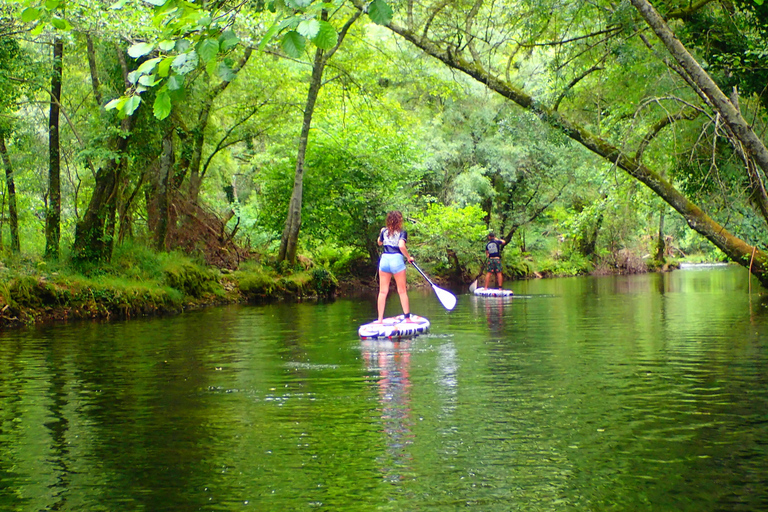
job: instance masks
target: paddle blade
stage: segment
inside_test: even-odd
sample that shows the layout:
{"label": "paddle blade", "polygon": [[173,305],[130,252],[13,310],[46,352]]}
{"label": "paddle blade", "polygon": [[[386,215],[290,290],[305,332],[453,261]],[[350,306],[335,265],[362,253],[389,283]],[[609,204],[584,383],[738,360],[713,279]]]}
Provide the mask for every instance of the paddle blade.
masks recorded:
{"label": "paddle blade", "polygon": [[472,283],[469,287],[469,291],[470,293],[474,293],[474,292],[477,287],[478,281],[476,278],[476,280],[472,282]]}
{"label": "paddle blade", "polygon": [[433,288],[437,296],[441,303],[447,310],[451,310],[455,307],[457,298],[453,294],[434,285],[433,284]]}

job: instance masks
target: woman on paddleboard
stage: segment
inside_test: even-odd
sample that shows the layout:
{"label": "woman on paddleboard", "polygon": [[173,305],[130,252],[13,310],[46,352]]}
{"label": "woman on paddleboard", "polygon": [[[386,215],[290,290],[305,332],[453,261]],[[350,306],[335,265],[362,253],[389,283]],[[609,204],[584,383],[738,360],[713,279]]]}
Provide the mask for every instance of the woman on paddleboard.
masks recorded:
{"label": "woman on paddleboard", "polygon": [[380,259],[379,268],[380,289],[378,297],[378,318],[377,323],[382,323],[391,280],[394,275],[395,282],[406,321],[410,320],[410,309],[406,286],[406,259],[412,263],[413,259],[409,254],[406,247],[407,233],[403,228],[403,214],[399,211],[391,211],[387,214],[386,227],[381,229],[377,243],[384,248]]}

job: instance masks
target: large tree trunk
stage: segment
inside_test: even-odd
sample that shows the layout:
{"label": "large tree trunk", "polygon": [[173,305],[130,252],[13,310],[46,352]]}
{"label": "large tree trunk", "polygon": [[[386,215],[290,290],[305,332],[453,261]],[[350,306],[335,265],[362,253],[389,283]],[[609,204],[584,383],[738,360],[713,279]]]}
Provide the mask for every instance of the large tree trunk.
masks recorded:
{"label": "large tree trunk", "polygon": [[664,20],[647,0],[631,0],[631,2],[653,30],[674,58],[708,99],[726,123],[733,133],[744,146],[747,152],[764,172],[768,174],[768,150],[743,117],[738,109],[720,89],[715,82],[693,57],[684,46],[676,37]]}
{"label": "large tree trunk", "polygon": [[[304,164],[310,128],[316,102],[322,83],[323,71],[327,62],[339,48],[349,29],[363,12],[358,10],[345,24],[338,36],[337,44],[326,53],[318,47],[316,51],[310,84],[304,111],[303,122],[298,147],[293,189],[278,255],[278,261],[288,261],[293,265],[296,260],[298,238],[301,222]],[[327,11],[323,10],[322,19],[327,20]]]}
{"label": "large tree trunk", "polygon": [[56,38],[53,45],[53,60],[50,96],[51,94],[49,117],[49,166],[48,189],[48,204],[46,212],[46,244],[44,256],[48,259],[58,259],[59,255],[61,208],[59,119],[63,65],[63,40]]}
{"label": "large tree trunk", "polygon": [[[115,156],[95,171],[94,189],[85,213],[76,226],[73,247],[73,258],[78,261],[105,262],[111,259],[114,242],[115,221],[124,156],[128,147],[130,135],[133,125],[133,117],[127,117],[120,122],[120,134],[111,137],[110,148]],[[123,50],[117,45],[116,54],[122,68],[124,85],[130,86],[128,79],[128,68]],[[95,74],[95,55],[91,46],[89,50],[89,60],[94,90],[94,98],[98,97],[98,80]]]}
{"label": "large tree trunk", "polygon": [[163,151],[160,160],[159,170],[154,187],[155,190],[157,222],[155,232],[155,248],[159,251],[164,251],[168,249],[167,244],[168,229],[170,221],[169,216],[169,208],[171,193],[171,173],[173,168],[174,156],[173,133],[169,131],[163,139]]}
{"label": "large tree trunk", "polygon": [[314,64],[306,103],[304,109],[303,122],[299,141],[293,188],[278,256],[278,261],[288,260],[292,265],[296,260],[298,236],[300,230],[303,187],[303,179],[306,151],[311,123],[316,101],[322,84],[322,76],[325,65],[324,50],[317,48],[315,55]]}
{"label": "large tree trunk", "polygon": [[13,253],[20,253],[20,243],[18,227],[18,219],[17,206],[14,175],[12,165],[8,153],[4,134],[0,133],[0,151],[5,169],[6,177],[6,183],[8,195],[9,221],[11,241],[11,249]]}
{"label": "large tree trunk", "polygon": [[[391,22],[389,28],[428,54],[441,61],[451,68],[458,70],[475,79],[501,95],[536,115],[543,121],[621,169],[644,184],[682,215],[690,227],[705,237],[734,261],[746,267],[750,267],[750,259],[754,249],[755,258],[751,267],[752,273],[768,288],[768,254],[751,246],[728,231],[687,198],[659,174],[608,142],[568,119],[555,110],[548,108],[520,89],[481,66],[477,60],[471,62],[454,52],[447,42],[445,48],[424,37],[422,33],[409,30]],[[363,5],[355,1],[360,9]]]}
{"label": "large tree trunk", "polygon": [[[94,189],[87,209],[81,220],[76,224],[75,239],[73,246],[73,256],[75,260],[94,262],[106,262],[111,258],[113,243],[113,238],[108,228],[115,214],[120,165],[118,161],[112,160],[99,169],[96,175]],[[123,153],[127,144],[126,139],[119,139],[123,142],[118,145],[117,153]]]}

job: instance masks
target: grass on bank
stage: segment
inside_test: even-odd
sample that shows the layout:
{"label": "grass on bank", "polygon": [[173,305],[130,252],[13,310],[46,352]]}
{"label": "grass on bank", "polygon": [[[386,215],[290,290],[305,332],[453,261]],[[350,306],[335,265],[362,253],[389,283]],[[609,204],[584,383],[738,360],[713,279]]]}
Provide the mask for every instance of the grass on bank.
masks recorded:
{"label": "grass on bank", "polygon": [[244,263],[237,271],[229,272],[210,267],[180,253],[157,253],[138,244],[125,244],[115,248],[111,263],[100,265],[77,265],[69,261],[50,262],[35,258],[6,256],[0,260],[0,325],[29,324],[48,319],[129,317],[182,311],[185,307],[216,303],[227,303],[286,295],[311,296],[331,294],[338,284],[336,278],[329,270],[319,267],[309,269],[277,268],[255,262]]}

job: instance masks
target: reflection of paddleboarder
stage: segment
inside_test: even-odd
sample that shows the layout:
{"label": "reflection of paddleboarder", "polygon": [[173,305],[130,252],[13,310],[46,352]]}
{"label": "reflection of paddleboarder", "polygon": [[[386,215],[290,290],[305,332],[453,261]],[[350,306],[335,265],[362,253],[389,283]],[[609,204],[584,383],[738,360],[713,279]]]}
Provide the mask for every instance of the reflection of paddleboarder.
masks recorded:
{"label": "reflection of paddleboarder", "polygon": [[404,475],[410,472],[409,462],[413,458],[405,450],[412,442],[413,435],[411,431],[412,422],[410,416],[410,391],[411,385],[409,372],[410,362],[410,344],[406,341],[393,343],[375,342],[364,346],[363,356],[368,370],[378,372],[379,378],[377,382],[379,398],[382,428],[387,437],[386,442],[386,452],[380,459],[385,480],[393,483],[402,480]]}
{"label": "reflection of paddleboarder", "polygon": [[406,271],[405,258],[413,264],[413,259],[409,254],[406,247],[407,233],[403,228],[403,214],[399,211],[391,211],[387,214],[386,227],[381,229],[377,244],[383,247],[383,253],[380,258],[379,267],[379,275],[380,287],[377,304],[378,308],[378,318],[377,323],[383,323],[385,307],[391,279],[394,275],[395,282],[406,321],[410,320],[410,310],[406,284]]}

